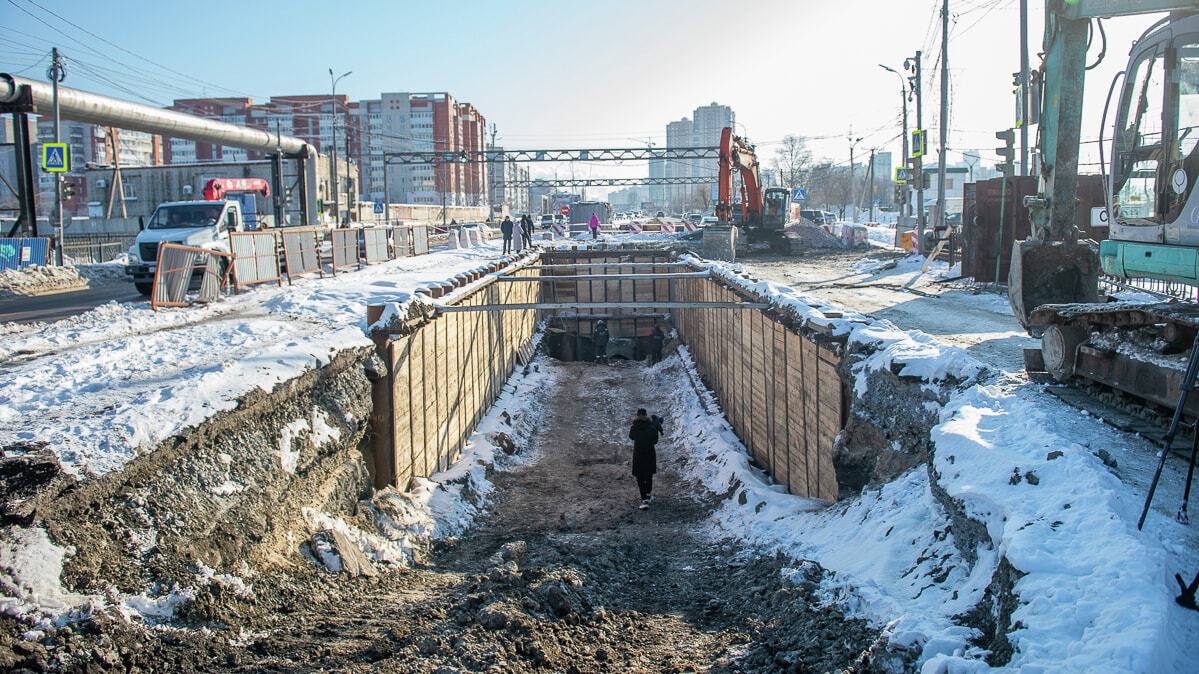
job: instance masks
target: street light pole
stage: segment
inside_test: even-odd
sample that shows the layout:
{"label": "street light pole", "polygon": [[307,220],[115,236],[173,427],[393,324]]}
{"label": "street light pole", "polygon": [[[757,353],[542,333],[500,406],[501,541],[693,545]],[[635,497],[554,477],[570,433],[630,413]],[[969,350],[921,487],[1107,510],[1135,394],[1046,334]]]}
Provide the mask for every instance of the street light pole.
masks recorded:
{"label": "street light pole", "polygon": [[331,79],[332,138],[331,153],[332,188],[334,200],[333,218],[335,227],[340,225],[339,191],[337,163],[337,147],[336,128],[337,124],[336,85],[341,79],[351,74],[353,71],[348,71],[340,76],[334,78],[333,69],[329,68],[328,72]]}
{"label": "street light pole", "polygon": [[[47,74],[52,83],[53,91],[53,127],[54,143],[60,143],[60,116],[58,86],[65,77],[65,71],[60,54],[55,46],[52,50],[52,59]],[[59,265],[65,265],[65,259],[63,246],[65,233],[63,199],[63,187],[62,172],[54,172],[55,188],[55,207],[57,231],[57,256]],[[70,170],[70,152],[66,151],[64,155],[64,164]]]}
{"label": "street light pole", "polygon": [[[901,82],[902,137],[903,152],[902,157],[902,165],[906,168],[907,159],[909,154],[908,134],[907,95],[906,81],[902,74],[896,70],[880,63],[880,67],[897,75]],[[907,225],[906,217],[911,217],[911,208],[910,199],[907,198],[907,192],[905,189],[903,203],[901,213],[906,216],[902,224]]]}

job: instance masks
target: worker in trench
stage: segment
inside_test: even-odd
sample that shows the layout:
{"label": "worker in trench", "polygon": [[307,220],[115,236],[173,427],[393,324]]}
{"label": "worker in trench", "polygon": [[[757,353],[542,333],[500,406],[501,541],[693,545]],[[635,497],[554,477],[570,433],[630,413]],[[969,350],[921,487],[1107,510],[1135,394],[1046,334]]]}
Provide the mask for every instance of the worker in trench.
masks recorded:
{"label": "worker in trench", "polygon": [[649,364],[654,364],[660,362],[665,339],[664,332],[659,324],[656,323],[650,333],[650,341]]}
{"label": "worker in trench", "polygon": [[592,331],[592,336],[595,353],[595,361],[598,362],[608,363],[607,349],[609,340],[609,330],[603,319],[596,321]]}
{"label": "worker in trench", "polygon": [[641,499],[639,509],[646,510],[654,499],[652,492],[653,476],[656,472],[656,446],[662,427],[662,419],[655,414],[651,419],[646,409],[642,408],[636,411],[628,436],[633,441],[632,474],[636,479]]}

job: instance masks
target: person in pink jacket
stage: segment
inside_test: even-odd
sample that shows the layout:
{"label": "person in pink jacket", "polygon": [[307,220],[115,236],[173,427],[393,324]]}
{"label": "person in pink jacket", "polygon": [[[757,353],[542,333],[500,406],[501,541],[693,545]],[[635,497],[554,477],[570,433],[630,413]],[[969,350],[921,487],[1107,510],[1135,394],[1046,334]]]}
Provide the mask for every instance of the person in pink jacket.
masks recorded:
{"label": "person in pink jacket", "polygon": [[598,232],[600,224],[599,220],[597,215],[593,213],[590,219],[589,226],[593,239],[596,239],[598,236]]}

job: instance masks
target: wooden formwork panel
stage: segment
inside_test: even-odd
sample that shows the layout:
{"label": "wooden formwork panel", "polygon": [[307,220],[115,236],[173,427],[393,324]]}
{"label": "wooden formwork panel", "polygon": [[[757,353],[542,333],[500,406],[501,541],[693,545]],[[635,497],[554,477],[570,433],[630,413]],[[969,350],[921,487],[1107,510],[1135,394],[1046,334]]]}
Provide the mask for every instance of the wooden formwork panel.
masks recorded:
{"label": "wooden formwork panel", "polygon": [[409,393],[411,418],[410,429],[410,439],[413,455],[413,475],[425,476],[430,475],[426,461],[427,456],[426,447],[427,407],[425,395],[424,370],[424,350],[425,334],[423,330],[418,330],[409,339]]}
{"label": "wooden formwork panel", "polygon": [[406,486],[414,473],[411,433],[410,380],[409,372],[410,362],[410,338],[405,336],[392,340],[389,345],[392,397],[393,422],[392,427],[392,445],[394,449],[394,471],[397,485]]}

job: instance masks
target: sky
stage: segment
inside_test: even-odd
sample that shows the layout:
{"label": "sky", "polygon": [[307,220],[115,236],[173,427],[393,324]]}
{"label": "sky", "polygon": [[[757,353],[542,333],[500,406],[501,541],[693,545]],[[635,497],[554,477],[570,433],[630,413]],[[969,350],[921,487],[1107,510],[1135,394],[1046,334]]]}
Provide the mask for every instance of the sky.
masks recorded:
{"label": "sky", "polygon": [[[474,105],[498,131],[498,143],[509,148],[596,148],[664,145],[666,123],[690,115],[695,107],[715,102],[733,107],[739,133],[755,144],[766,167],[785,135],[804,136],[817,159],[849,163],[849,137],[857,138],[855,161],[874,148],[900,156],[900,77],[879,67],[881,63],[901,71],[905,59],[923,50],[924,122],[932,145],[939,140],[941,0],[609,0],[605,3],[534,0],[519,2],[332,2],[291,1],[123,2],[119,0],[0,0],[0,71],[44,79],[50,47],[58,47],[70,65],[64,85],[149,104],[168,105],[173,99],[204,96],[249,96],[259,103],[273,95],[329,93],[329,70],[351,72],[337,87],[353,100],[375,98],[384,91],[446,91]],[[1013,125],[1012,73],[1019,69],[1019,0],[949,0],[949,163],[979,149],[984,163],[996,162],[994,132]],[[1097,139],[1103,105],[1112,76],[1124,68],[1130,45],[1155,17],[1147,16],[1106,20],[1107,56],[1088,76],[1082,139]],[[647,175],[644,162],[574,164],[576,176],[623,177]],[[1029,0],[1030,64],[1037,68],[1043,18],[1043,2]],[[567,164],[534,165],[534,175],[571,172]],[[1097,161],[1094,142],[1083,146],[1083,161]],[[910,127],[915,128],[915,102],[909,109]]]}

